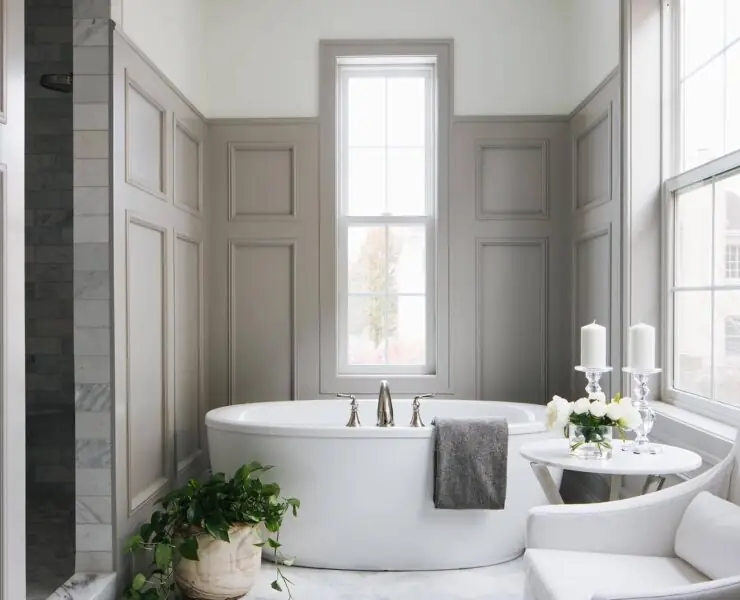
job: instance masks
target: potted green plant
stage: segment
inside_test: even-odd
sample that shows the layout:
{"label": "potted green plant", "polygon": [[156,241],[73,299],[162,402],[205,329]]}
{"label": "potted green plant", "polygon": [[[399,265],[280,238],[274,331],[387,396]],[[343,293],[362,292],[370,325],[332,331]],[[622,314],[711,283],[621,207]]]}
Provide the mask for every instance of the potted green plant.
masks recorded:
{"label": "potted green plant", "polygon": [[150,560],[149,574],[137,573],[123,596],[128,600],[167,600],[174,597],[197,598],[201,600],[224,600],[243,596],[249,592],[259,571],[262,548],[265,544],[272,549],[277,572],[272,588],[280,592],[285,587],[291,599],[290,583],[279,567],[292,564],[292,560],[286,560],[280,551],[279,532],[285,515],[289,510],[296,517],[300,503],[298,499],[282,497],[277,483],[263,483],[259,477],[272,467],[253,462],[239,468],[232,479],[228,479],[221,473],[214,474],[205,484],[193,480],[156,501],[160,507],[128,542],[126,549],[132,553],[145,553]]}

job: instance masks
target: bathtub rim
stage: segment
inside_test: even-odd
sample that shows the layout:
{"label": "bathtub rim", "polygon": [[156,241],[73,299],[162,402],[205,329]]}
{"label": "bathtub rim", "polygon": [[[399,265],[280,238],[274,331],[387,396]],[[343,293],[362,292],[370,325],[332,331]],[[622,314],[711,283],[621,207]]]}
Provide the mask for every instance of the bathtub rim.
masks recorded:
{"label": "bathtub rim", "polygon": [[[369,439],[383,438],[402,439],[418,438],[427,439],[432,437],[434,429],[428,422],[426,427],[416,428],[398,424],[394,427],[377,427],[373,424],[365,424],[359,428],[348,428],[342,422],[335,425],[312,425],[280,424],[260,422],[236,421],[228,418],[230,414],[253,404],[249,403],[228,405],[212,409],[206,414],[205,423],[208,430],[255,435],[280,436],[299,438],[336,438]],[[440,399],[435,402],[475,403],[486,402],[513,407],[523,411],[527,420],[509,423],[509,435],[521,435],[545,432],[544,415],[544,405],[497,401]],[[311,400],[283,401],[264,403],[254,403],[254,406],[277,405],[284,407],[299,402],[338,402],[333,399],[315,399]],[[374,404],[376,400],[368,399],[357,399],[360,404]],[[401,397],[401,401],[411,401]]]}

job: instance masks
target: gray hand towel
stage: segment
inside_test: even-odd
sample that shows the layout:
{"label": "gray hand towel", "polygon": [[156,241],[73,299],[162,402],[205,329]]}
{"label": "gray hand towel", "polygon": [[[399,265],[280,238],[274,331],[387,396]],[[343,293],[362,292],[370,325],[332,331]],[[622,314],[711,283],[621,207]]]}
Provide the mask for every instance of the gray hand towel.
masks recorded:
{"label": "gray hand towel", "polygon": [[437,509],[503,509],[505,504],[507,481],[508,425],[505,419],[498,417],[484,418],[435,419],[435,457],[434,504]]}

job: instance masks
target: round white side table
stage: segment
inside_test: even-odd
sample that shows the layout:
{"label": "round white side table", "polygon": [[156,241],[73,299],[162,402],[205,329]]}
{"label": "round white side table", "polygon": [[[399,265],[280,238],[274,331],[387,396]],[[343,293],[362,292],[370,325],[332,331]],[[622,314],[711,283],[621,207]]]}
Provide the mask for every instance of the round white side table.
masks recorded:
{"label": "round white side table", "polygon": [[693,471],[701,466],[702,460],[699,455],[691,451],[668,445],[662,445],[662,452],[655,454],[636,454],[626,451],[621,451],[622,442],[615,439],[612,458],[604,460],[576,458],[570,455],[568,439],[560,438],[528,443],[521,447],[520,454],[528,460],[550,504],[563,504],[563,500],[548,467],[610,476],[610,500],[618,500],[623,475],[645,476],[646,480],[642,490],[642,494],[661,489],[665,481],[665,476]]}

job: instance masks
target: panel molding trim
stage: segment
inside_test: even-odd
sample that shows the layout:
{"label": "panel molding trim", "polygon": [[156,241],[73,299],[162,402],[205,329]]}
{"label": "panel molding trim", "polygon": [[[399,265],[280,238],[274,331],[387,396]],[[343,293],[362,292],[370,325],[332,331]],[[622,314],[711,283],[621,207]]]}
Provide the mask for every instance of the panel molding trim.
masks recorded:
{"label": "panel molding trim", "polygon": [[[549,139],[502,139],[500,140],[480,140],[476,142],[475,154],[476,158],[475,189],[476,220],[497,220],[530,219],[546,220],[550,219],[549,150]],[[490,210],[484,207],[484,180],[485,154],[486,150],[511,150],[515,151],[528,150],[536,150],[540,151],[541,167],[541,180],[539,190],[539,206],[535,209]]]}
{"label": "panel molding trim", "polygon": [[[613,228],[611,223],[603,227],[588,231],[582,234],[573,241],[571,271],[572,275],[571,292],[571,320],[572,326],[571,355],[574,361],[578,360],[578,349],[581,324],[578,323],[578,260],[579,252],[584,244],[591,242],[602,237],[606,237],[609,258],[607,270],[607,279],[609,283],[607,313],[609,322],[604,325],[610,333],[613,317],[613,297],[612,290],[613,280],[612,276],[613,272],[612,247]],[[607,361],[612,365],[611,332],[607,339]],[[572,374],[572,381],[575,382],[576,375]]]}
{"label": "panel molding trim", "polygon": [[[573,136],[572,149],[572,171],[571,175],[572,183],[572,211],[577,214],[582,214],[610,202],[613,198],[613,183],[614,179],[613,166],[613,102],[610,101],[606,109],[602,112],[585,128]],[[607,131],[607,153],[606,158],[607,170],[606,195],[590,201],[586,197],[584,205],[581,203],[578,186],[579,170],[578,156],[580,143],[597,129],[602,123],[606,123]]]}
{"label": "panel molding trim", "polygon": [[7,124],[7,91],[8,84],[7,37],[7,0],[0,0],[0,93],[0,124]]}
{"label": "panel molding trim", "polygon": [[[170,416],[169,402],[168,361],[168,304],[167,300],[168,274],[168,257],[169,237],[167,228],[151,222],[130,211],[126,211],[126,284],[125,291],[126,313],[126,340],[125,344],[126,364],[126,480],[128,507],[128,516],[131,517],[141,506],[146,504],[162,491],[170,482],[169,472],[171,471],[167,438],[168,425]],[[155,480],[135,496],[131,488],[133,458],[132,451],[134,441],[132,437],[133,430],[131,416],[131,360],[132,350],[130,341],[131,309],[131,297],[130,293],[131,271],[130,248],[132,224],[154,231],[161,236],[162,256],[161,267],[162,287],[161,291],[162,297],[162,400],[161,411],[162,425],[161,429],[162,459],[161,467],[163,475]]]}
{"label": "panel molding trim", "polygon": [[[228,150],[227,172],[228,198],[228,218],[229,222],[242,221],[294,221],[298,218],[297,185],[297,154],[296,143],[240,142],[231,142],[227,144]],[[259,211],[241,211],[238,205],[238,193],[237,176],[238,172],[237,155],[241,152],[287,152],[289,161],[288,170],[289,181],[288,186],[288,210],[283,212]]]}
{"label": "panel molding trim", "polygon": [[[203,143],[200,137],[193,132],[183,121],[173,114],[172,140],[173,154],[173,168],[175,175],[173,182],[173,202],[176,207],[197,217],[202,216],[204,180],[204,159]],[[180,201],[179,196],[177,170],[178,144],[177,140],[178,136],[178,131],[180,131],[196,145],[197,151],[197,178],[198,182],[196,194],[197,207],[190,206]]]}
{"label": "panel molding trim", "polygon": [[483,320],[483,307],[482,254],[486,247],[534,247],[540,250],[543,268],[541,274],[540,316],[542,325],[540,333],[541,339],[541,367],[539,375],[542,394],[545,399],[549,389],[549,357],[550,305],[549,290],[550,268],[550,242],[548,237],[513,238],[499,237],[482,237],[475,240],[476,247],[475,282],[475,352],[475,392],[476,398],[482,398],[483,380],[483,359],[481,327]]}
{"label": "panel molding trim", "polygon": [[[131,76],[129,70],[125,69],[125,139],[124,143],[125,151],[125,182],[163,201],[168,203],[167,166],[168,161],[167,150],[167,110],[159,101]],[[131,89],[138,94],[160,112],[160,121],[161,133],[159,143],[159,165],[161,181],[161,190],[154,189],[146,182],[140,180],[132,173],[131,162],[131,127],[132,123],[130,111]]]}
{"label": "panel molding trim", "polygon": [[297,400],[298,380],[298,351],[296,335],[296,291],[297,287],[296,274],[296,261],[298,242],[296,238],[246,239],[228,239],[227,324],[227,333],[228,377],[227,395],[228,405],[232,405],[236,388],[237,359],[234,332],[234,326],[236,322],[236,291],[235,287],[236,273],[236,251],[241,248],[288,248],[290,255],[290,335],[291,347],[290,400]]}
{"label": "panel molding trim", "polygon": [[[205,415],[206,411],[205,400],[205,333],[204,282],[204,258],[203,241],[179,231],[174,231],[175,242],[180,241],[195,245],[197,249],[198,265],[197,273],[198,283],[198,323],[197,327],[198,341],[198,362],[197,409],[198,413],[197,428],[197,448],[189,455],[178,461],[176,467],[177,475],[183,474],[202,454],[205,436]],[[178,301],[177,290],[177,275],[178,269],[176,248],[172,255],[175,262],[173,272],[173,289],[175,289],[173,307],[175,320],[177,324]],[[177,348],[178,340],[178,327],[174,329],[174,347]],[[175,376],[173,394],[177,399],[177,377]],[[177,355],[175,350],[174,356],[176,361]],[[177,447],[174,454],[177,458]],[[175,373],[177,373],[177,367],[175,363]],[[174,442],[177,444],[177,437]]]}

